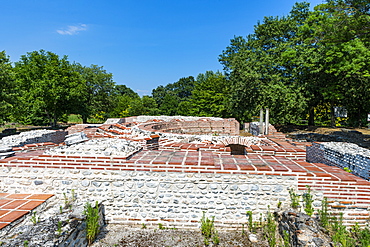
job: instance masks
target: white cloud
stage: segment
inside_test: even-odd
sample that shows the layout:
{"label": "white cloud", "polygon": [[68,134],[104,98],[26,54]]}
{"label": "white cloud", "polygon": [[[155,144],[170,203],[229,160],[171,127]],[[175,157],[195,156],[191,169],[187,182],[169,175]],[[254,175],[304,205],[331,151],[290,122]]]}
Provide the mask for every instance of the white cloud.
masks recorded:
{"label": "white cloud", "polygon": [[85,24],[81,24],[73,26],[68,26],[68,28],[59,30],[57,30],[57,34],[58,33],[62,35],[75,35],[79,33],[80,31],[84,31],[87,30],[87,25]]}

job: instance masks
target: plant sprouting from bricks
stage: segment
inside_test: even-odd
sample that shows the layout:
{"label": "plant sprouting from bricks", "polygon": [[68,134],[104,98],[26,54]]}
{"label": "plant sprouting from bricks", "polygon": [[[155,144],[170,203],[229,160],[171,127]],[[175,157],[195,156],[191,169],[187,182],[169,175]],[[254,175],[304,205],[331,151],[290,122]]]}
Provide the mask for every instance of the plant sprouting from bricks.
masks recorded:
{"label": "plant sprouting from bricks", "polygon": [[289,193],[291,201],[291,207],[294,209],[298,209],[300,205],[299,204],[299,200],[300,196],[294,192],[293,188],[291,188],[290,190],[289,188]]}
{"label": "plant sprouting from bricks", "polygon": [[96,200],[95,207],[94,207],[88,202],[85,204],[84,215],[86,215],[86,238],[88,242],[89,245],[91,245],[95,239],[99,232],[100,225],[99,224],[99,206],[97,201]]}
{"label": "plant sprouting from bricks", "polygon": [[254,232],[253,220],[252,216],[252,214],[253,216],[252,211],[247,211],[246,213],[248,216],[248,224],[249,230],[250,232]]}
{"label": "plant sprouting from bricks", "polygon": [[310,186],[306,186],[307,190],[302,196],[303,197],[304,207],[304,211],[305,211],[307,215],[312,216],[312,215],[314,211],[313,204],[312,206],[313,200],[313,195],[311,194],[311,190]]}
{"label": "plant sprouting from bricks", "polygon": [[37,217],[36,212],[32,212],[34,213],[32,215],[30,220],[35,226],[39,221],[40,223],[40,219],[41,218]]}
{"label": "plant sprouting from bricks", "polygon": [[214,245],[218,245],[219,243],[219,238],[218,233],[214,226],[214,215],[211,220],[209,218],[205,216],[205,212],[203,212],[203,215],[201,219],[201,232],[204,237],[204,243],[207,247],[210,243],[210,239],[212,239]]}
{"label": "plant sprouting from bricks", "polygon": [[276,234],[277,226],[274,218],[272,213],[270,211],[270,206],[268,206],[267,223],[265,226],[265,235],[270,247],[274,247],[277,246],[277,239]]}
{"label": "plant sprouting from bricks", "polygon": [[324,197],[324,198],[321,203],[321,210],[318,210],[319,218],[320,218],[320,222],[323,228],[327,228],[329,225],[329,217],[330,219],[328,212],[328,206],[327,197]]}
{"label": "plant sprouting from bricks", "polygon": [[65,202],[64,208],[71,208],[74,201],[76,200],[75,191],[73,188],[71,191],[72,195],[71,198],[67,197],[66,193],[63,193],[64,199],[64,204]]}
{"label": "plant sprouting from bricks", "polygon": [[58,221],[57,233],[59,237],[60,236],[62,235],[62,226],[63,222],[62,221]]}

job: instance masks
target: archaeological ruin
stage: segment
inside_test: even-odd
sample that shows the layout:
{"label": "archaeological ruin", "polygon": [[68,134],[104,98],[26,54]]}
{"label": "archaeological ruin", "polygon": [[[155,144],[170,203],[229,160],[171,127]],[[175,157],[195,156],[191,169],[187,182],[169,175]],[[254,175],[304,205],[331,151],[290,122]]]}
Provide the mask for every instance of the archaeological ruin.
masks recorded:
{"label": "archaeological ruin", "polygon": [[[138,116],[121,119],[109,119],[102,125],[76,124],[65,130],[48,130],[27,132],[2,138],[0,142],[0,237],[10,233],[14,227],[26,224],[24,219],[30,219],[35,211],[42,218],[46,218],[58,212],[65,200],[73,195],[81,203],[99,201],[106,223],[114,223],[140,227],[144,223],[150,227],[160,223],[165,226],[188,229],[198,228],[202,212],[215,216],[215,225],[226,229],[235,229],[247,221],[246,211],[252,211],[257,215],[266,213],[269,206],[273,211],[281,201],[283,207],[289,207],[289,188],[303,194],[309,185],[314,195],[314,207],[319,210],[323,197],[328,198],[330,212],[343,213],[344,224],[351,225],[358,223],[365,226],[370,216],[370,153],[352,144],[297,142],[287,137],[270,126],[268,135],[239,136],[239,123],[234,119],[195,117]],[[343,171],[345,167],[354,172]]]}

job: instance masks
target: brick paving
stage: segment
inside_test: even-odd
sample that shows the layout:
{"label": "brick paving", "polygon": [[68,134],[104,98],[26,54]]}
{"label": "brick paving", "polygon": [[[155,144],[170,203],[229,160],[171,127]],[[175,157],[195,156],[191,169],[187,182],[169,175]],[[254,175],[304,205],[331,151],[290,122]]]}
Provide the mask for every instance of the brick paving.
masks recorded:
{"label": "brick paving", "polygon": [[39,206],[54,195],[50,194],[18,194],[0,193],[0,230],[15,221],[21,218]]}

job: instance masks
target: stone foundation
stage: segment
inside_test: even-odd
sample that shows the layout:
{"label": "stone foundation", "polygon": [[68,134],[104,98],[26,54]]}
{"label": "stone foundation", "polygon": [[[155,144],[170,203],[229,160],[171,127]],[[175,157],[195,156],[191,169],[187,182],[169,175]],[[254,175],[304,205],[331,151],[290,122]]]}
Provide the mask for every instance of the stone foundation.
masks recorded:
{"label": "stone foundation", "polygon": [[5,168],[7,176],[2,178],[1,190],[8,192],[54,193],[62,202],[63,195],[74,189],[77,199],[84,201],[98,201],[104,203],[107,222],[112,223],[157,225],[161,223],[169,227],[188,228],[198,228],[202,212],[206,211],[208,215],[214,215],[216,223],[224,228],[240,228],[243,223],[247,222],[246,211],[250,210],[254,212],[256,216],[267,211],[269,205],[275,209],[280,200],[286,207],[289,203],[288,188],[297,188],[297,176],[283,176],[216,174],[174,173],[85,170],[59,169]]}
{"label": "stone foundation", "polygon": [[323,163],[327,165],[334,166],[341,168],[341,169],[348,168],[350,172],[365,179],[370,180],[370,151],[366,149],[362,148],[355,144],[349,143],[314,143],[307,147],[307,154],[306,158],[308,162]]}

